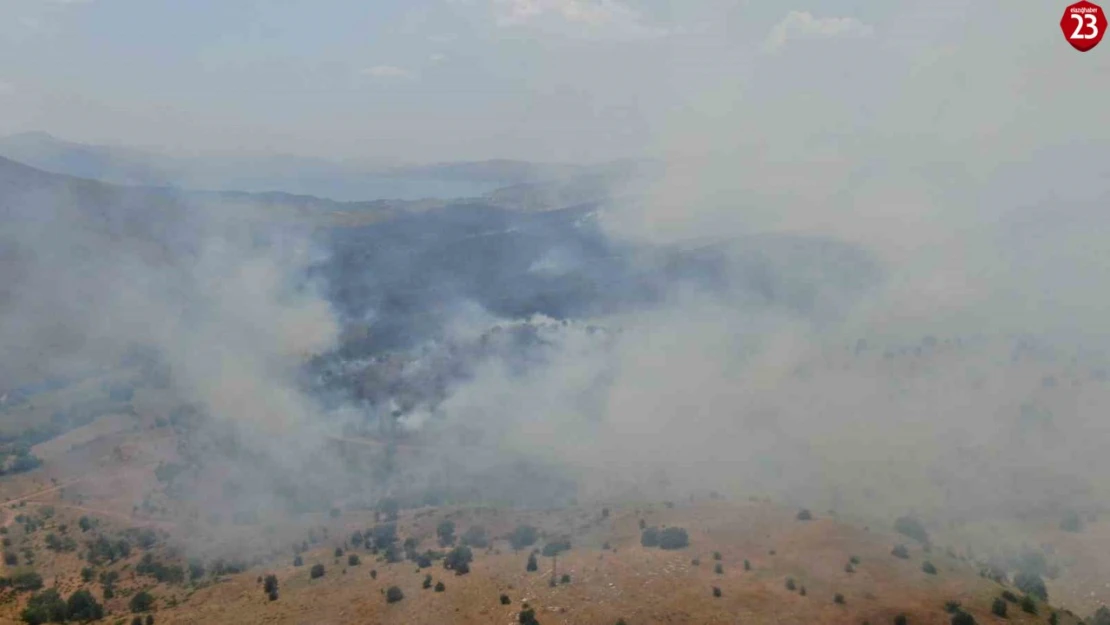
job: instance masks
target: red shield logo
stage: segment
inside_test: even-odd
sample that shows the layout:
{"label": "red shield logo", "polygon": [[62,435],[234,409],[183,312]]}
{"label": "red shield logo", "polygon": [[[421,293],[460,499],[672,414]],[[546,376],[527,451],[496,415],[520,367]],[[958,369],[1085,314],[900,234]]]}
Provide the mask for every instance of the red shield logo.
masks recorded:
{"label": "red shield logo", "polygon": [[1107,16],[1101,7],[1086,0],[1082,0],[1067,7],[1060,22],[1060,26],[1067,41],[1077,50],[1084,52],[1091,50],[1099,44],[1107,27]]}

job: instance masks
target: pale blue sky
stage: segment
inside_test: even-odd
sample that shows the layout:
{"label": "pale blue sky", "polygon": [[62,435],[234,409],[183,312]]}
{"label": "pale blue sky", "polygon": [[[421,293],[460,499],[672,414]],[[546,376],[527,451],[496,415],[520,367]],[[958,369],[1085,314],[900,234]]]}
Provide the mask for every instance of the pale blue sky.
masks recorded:
{"label": "pale blue sky", "polygon": [[697,148],[699,137],[718,145],[720,134],[793,155],[815,140],[871,148],[908,137],[939,145],[983,145],[984,132],[996,141],[1003,126],[1013,133],[1003,144],[1020,143],[1026,148],[1075,140],[1105,141],[1110,123],[1083,130],[1062,122],[1062,115],[1080,113],[1106,119],[1110,42],[1083,56],[1065,44],[1057,26],[1063,3],[849,0],[798,2],[695,0],[0,0],[0,134],[41,129],[71,140],[202,151],[272,151],[341,158],[426,161],[504,157],[546,160],[597,160]]}

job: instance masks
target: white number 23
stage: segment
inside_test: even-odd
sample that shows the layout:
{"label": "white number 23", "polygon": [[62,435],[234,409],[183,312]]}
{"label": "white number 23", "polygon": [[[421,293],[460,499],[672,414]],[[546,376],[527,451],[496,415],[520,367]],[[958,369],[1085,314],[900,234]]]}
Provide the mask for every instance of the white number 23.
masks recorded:
{"label": "white number 23", "polygon": [[[1071,17],[1077,21],[1077,25],[1075,30],[1070,37],[1072,39],[1093,39],[1097,37],[1099,33],[1096,16],[1090,13],[1082,14],[1072,13]],[[1088,26],[1090,30],[1089,34],[1083,34],[1084,26]]]}

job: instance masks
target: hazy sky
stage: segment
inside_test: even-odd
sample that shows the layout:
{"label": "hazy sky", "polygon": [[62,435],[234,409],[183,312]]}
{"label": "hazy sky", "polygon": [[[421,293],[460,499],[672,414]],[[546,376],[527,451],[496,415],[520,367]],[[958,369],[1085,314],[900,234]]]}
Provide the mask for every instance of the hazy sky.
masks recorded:
{"label": "hazy sky", "polygon": [[598,160],[674,149],[693,125],[718,130],[715,120],[751,143],[795,153],[814,138],[858,147],[861,142],[924,137],[930,141],[971,140],[1019,129],[1009,140],[1019,147],[1105,142],[1110,127],[1105,121],[1110,87],[1110,42],[1082,55],[1066,44],[1058,26],[1065,2],[823,0],[818,2],[686,0],[0,0],[0,134],[41,129],[72,140],[191,150],[274,151],[345,158],[431,160],[507,157],[549,160]]}

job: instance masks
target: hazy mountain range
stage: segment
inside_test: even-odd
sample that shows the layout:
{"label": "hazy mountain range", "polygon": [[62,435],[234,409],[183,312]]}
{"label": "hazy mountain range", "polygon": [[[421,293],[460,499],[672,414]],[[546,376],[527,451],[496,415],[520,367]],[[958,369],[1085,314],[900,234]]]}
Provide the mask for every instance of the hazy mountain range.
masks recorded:
{"label": "hazy mountain range", "polygon": [[[43,132],[27,132],[0,138],[0,155],[45,171],[127,185],[255,192],[277,192],[325,197],[342,201],[474,197],[483,195],[500,187],[564,180],[592,172],[596,169],[581,165],[535,163],[510,160],[496,160],[389,167],[377,167],[290,155],[232,155],[174,156],[129,147],[81,144],[60,139]],[[598,170],[613,169],[611,165]]]}

